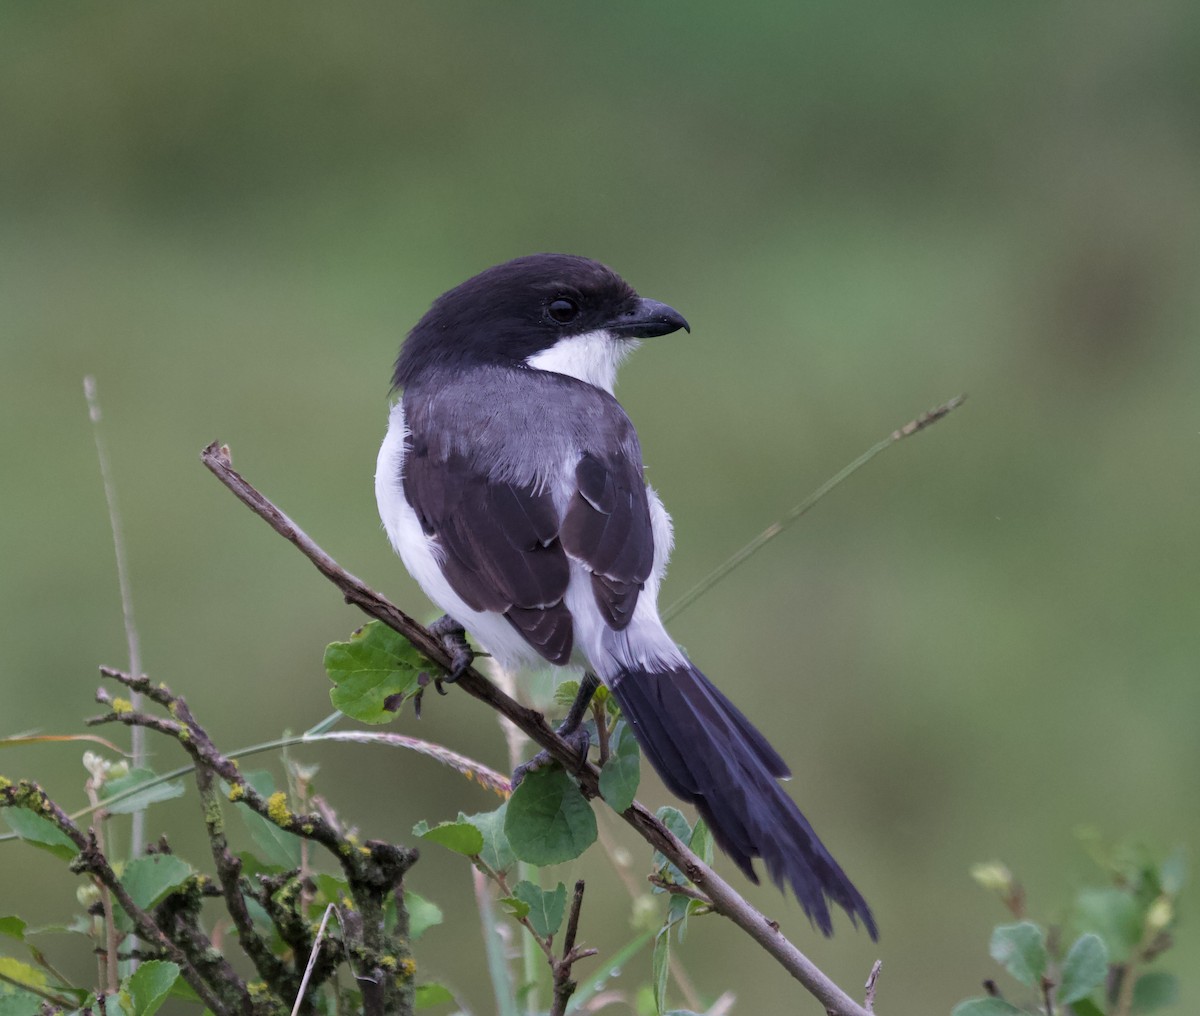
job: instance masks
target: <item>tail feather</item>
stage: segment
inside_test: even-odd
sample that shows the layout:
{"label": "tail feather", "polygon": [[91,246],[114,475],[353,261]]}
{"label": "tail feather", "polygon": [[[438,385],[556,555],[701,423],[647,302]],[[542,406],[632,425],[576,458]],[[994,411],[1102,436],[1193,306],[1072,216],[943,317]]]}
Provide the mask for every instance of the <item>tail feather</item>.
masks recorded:
{"label": "tail feather", "polygon": [[827,936],[833,933],[829,901],[841,906],[856,924],[860,919],[873,940],[878,934],[870,908],[776,780],[791,775],[784,761],[738,709],[697,669],[687,666],[656,672],[624,669],[608,683],[644,752],[670,791],[695,806],[710,828],[716,842],[754,883],[758,882],[752,859],[762,857],[771,880],[782,890],[789,884],[809,919]]}

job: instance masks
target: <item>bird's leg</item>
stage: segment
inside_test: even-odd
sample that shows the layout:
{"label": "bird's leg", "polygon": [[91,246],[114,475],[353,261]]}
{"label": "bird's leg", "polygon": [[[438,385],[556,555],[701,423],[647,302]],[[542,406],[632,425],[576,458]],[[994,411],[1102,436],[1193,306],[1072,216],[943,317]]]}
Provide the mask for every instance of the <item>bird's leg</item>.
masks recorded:
{"label": "bird's leg", "polygon": [[435,686],[439,694],[445,694],[442,683],[455,683],[471,665],[475,655],[466,640],[464,627],[447,614],[430,624],[428,631],[440,640],[451,661],[450,674],[435,679]]}
{"label": "bird's leg", "polygon": [[[600,684],[599,680],[592,673],[586,673],[582,679],[576,696],[564,720],[555,732],[577,752],[580,766],[585,763],[590,745],[590,737],[583,721],[593,697]],[[515,769],[512,775],[511,784],[514,790],[529,773],[539,770],[554,760],[544,749]]]}

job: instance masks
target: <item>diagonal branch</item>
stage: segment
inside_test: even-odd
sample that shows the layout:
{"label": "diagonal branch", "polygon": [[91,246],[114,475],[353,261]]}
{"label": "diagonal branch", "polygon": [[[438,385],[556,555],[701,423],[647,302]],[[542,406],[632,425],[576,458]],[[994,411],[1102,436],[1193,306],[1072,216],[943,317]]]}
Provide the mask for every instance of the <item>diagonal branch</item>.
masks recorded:
{"label": "diagonal branch", "polygon": [[[645,807],[636,802],[621,815],[650,845],[670,859],[711,901],[714,910],[731,920],[779,962],[785,970],[821,1002],[829,1016],[868,1016],[867,1011],[850,997],[779,931],[777,923],[770,921],[680,841]],[[202,462],[232,493],[298,549],[340,590],[346,601],[405,636],[426,657],[449,672],[452,664],[443,646],[428,630],[344,569],[291,520],[232,467],[229,449],[214,442],[201,453]],[[578,753],[547,725],[542,714],[515,701],[472,667],[458,679],[456,686],[504,715],[560,763],[577,773],[585,794],[598,795],[598,769],[589,763],[580,771]]]}

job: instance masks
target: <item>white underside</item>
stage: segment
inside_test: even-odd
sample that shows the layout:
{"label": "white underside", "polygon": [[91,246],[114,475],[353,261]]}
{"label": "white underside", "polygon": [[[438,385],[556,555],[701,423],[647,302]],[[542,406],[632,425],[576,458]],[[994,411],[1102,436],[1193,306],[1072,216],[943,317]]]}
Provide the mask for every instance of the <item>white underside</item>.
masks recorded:
{"label": "white underside", "polygon": [[[391,410],[388,430],[378,457],[375,484],[379,512],[391,543],[425,594],[442,610],[464,626],[484,649],[508,669],[547,664],[500,613],[474,611],[451,589],[440,568],[441,549],[422,529],[417,516],[403,494],[402,469],[406,432],[403,405],[398,401]],[[622,668],[645,669],[683,664],[683,656],[663,627],[657,611],[657,595],[673,543],[671,521],[655,491],[647,487],[655,550],[652,572],[638,600],[631,623],[618,633],[607,626],[594,599],[590,574],[582,562],[570,558],[570,576],[565,601],[574,621],[573,665],[585,667],[607,682]],[[529,360],[531,365],[575,376],[609,390],[627,343],[616,343],[602,332],[573,338]],[[574,492],[574,472],[578,460],[564,461],[557,484],[550,480],[560,518]]]}

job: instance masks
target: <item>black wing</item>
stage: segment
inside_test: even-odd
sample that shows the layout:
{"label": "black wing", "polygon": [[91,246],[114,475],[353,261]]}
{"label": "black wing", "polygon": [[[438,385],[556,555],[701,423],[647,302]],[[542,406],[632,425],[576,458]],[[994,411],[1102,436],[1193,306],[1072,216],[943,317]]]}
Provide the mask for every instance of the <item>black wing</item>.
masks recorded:
{"label": "black wing", "polygon": [[608,625],[617,630],[625,629],[631,619],[639,595],[652,570],[654,553],[653,536],[647,493],[639,456],[635,448],[630,452],[622,451],[602,457],[586,452],[576,467],[576,492],[570,503],[560,533],[562,545],[567,553],[583,562],[590,571],[595,600]]}
{"label": "black wing", "polygon": [[535,491],[533,487],[492,481],[471,460],[457,452],[434,459],[422,442],[410,440],[403,472],[404,494],[416,513],[424,532],[438,543],[443,552],[442,571],[453,590],[474,610],[500,612],[539,654],[552,663],[565,664],[570,658],[573,642],[572,620],[563,601],[569,580],[569,563],[559,536],[559,519],[549,493]]}

